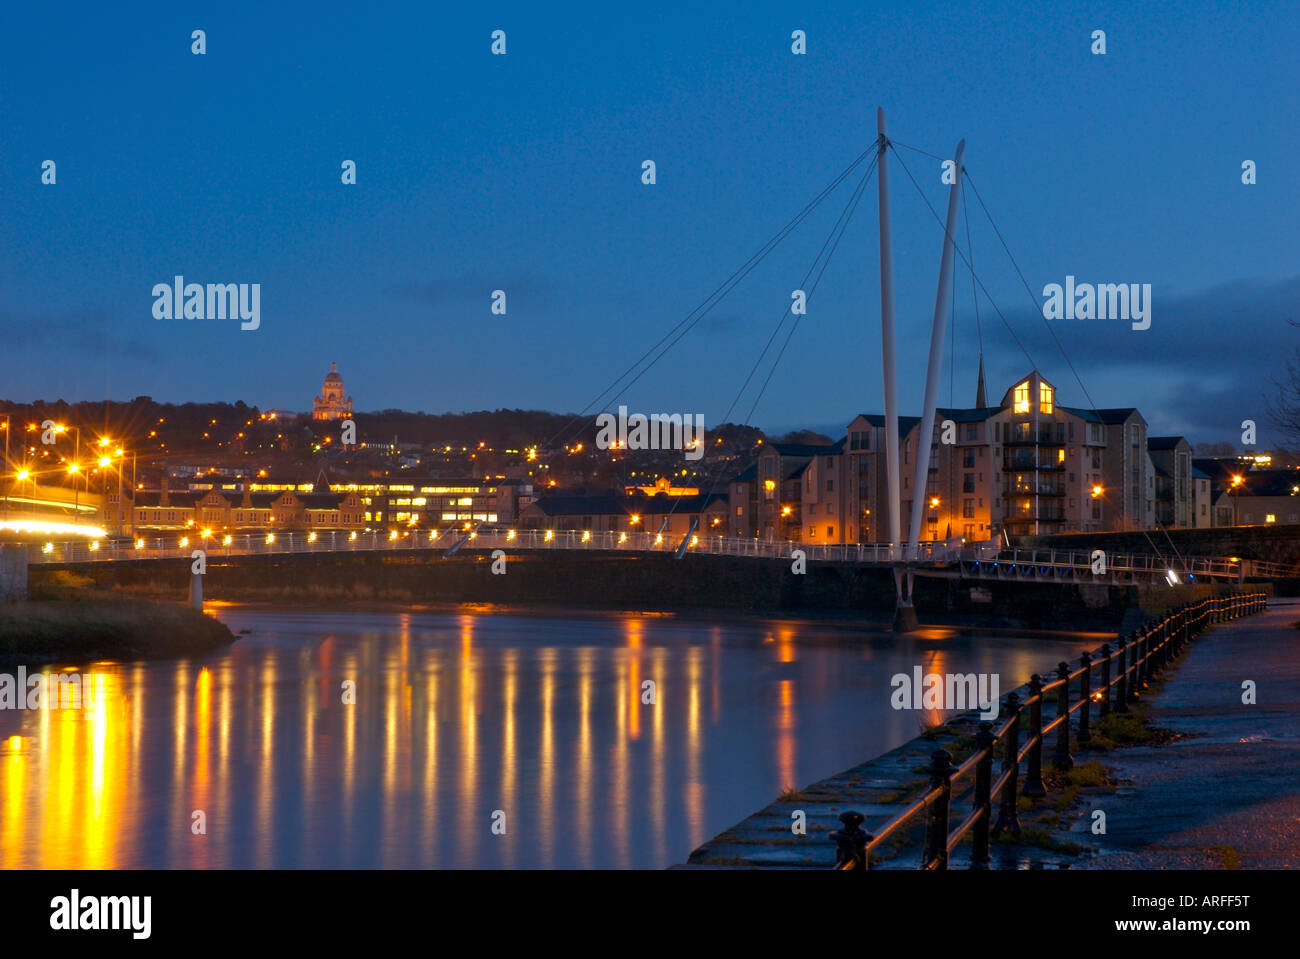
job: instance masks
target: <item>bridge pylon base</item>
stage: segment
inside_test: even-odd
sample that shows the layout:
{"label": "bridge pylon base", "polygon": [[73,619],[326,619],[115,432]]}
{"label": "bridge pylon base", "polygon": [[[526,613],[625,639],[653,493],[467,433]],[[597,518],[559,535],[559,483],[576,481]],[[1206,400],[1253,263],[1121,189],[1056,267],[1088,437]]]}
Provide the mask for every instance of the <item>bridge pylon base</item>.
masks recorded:
{"label": "bridge pylon base", "polygon": [[910,605],[899,605],[896,609],[893,624],[893,632],[898,633],[904,633],[913,632],[919,629],[919,622],[915,607]]}
{"label": "bridge pylon base", "polygon": [[910,570],[896,566],[892,571],[896,589],[896,607],[893,625],[894,633],[907,633],[919,630],[919,622],[915,608],[912,604],[914,578]]}

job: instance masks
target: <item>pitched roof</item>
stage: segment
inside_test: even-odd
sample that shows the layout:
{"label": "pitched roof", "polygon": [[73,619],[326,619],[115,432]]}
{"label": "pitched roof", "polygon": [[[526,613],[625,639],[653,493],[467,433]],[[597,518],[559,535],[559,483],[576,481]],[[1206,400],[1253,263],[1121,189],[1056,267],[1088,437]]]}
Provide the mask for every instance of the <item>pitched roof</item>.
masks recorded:
{"label": "pitched roof", "polygon": [[1093,411],[1108,425],[1114,425],[1122,423],[1135,414],[1139,414],[1137,408],[1108,408]]}
{"label": "pitched roof", "polygon": [[768,447],[775,450],[780,456],[802,456],[833,455],[842,452],[846,439],[843,437],[832,444],[824,444],[768,443]]}
{"label": "pitched roof", "polygon": [[338,509],[347,494],[339,493],[295,493],[296,498],[306,507],[310,509]]}
{"label": "pitched roof", "polygon": [[1101,423],[1108,422],[1096,411],[1064,406],[1058,404],[1057,409],[1067,412],[1088,422]]}
{"label": "pitched roof", "polygon": [[[906,435],[922,421],[920,417],[899,415],[898,420],[898,430],[900,438]],[[874,427],[882,429],[886,428],[886,417],[882,414],[864,413],[859,415],[865,419]],[[992,411],[996,413],[997,409]]]}
{"label": "pitched roof", "polygon": [[629,507],[651,515],[660,515],[672,513],[687,515],[702,512],[710,506],[719,502],[726,503],[727,495],[719,493],[676,496],[669,496],[665,494],[657,494],[640,502],[633,500],[629,502]]}
{"label": "pitched roof", "polygon": [[610,495],[579,496],[575,495],[548,495],[533,502],[528,508],[536,508],[548,516],[599,515],[622,515],[627,513],[628,509],[617,497]]}
{"label": "pitched roof", "polygon": [[936,408],[936,424],[944,419],[951,419],[957,423],[971,423],[982,422],[1002,412],[1001,408],[993,407],[967,409],[941,408]]}
{"label": "pitched roof", "polygon": [[161,490],[148,490],[146,491],[137,491],[134,497],[134,504],[140,507],[174,509],[192,509],[195,503],[203,494],[192,493],[187,491],[169,492],[169,501],[165,506],[161,502]]}
{"label": "pitched roof", "polygon": [[1184,443],[1190,446],[1187,442],[1186,438],[1181,436],[1170,436],[1152,437],[1148,436],[1147,446],[1149,450],[1157,450],[1159,451],[1176,449],[1179,443]]}

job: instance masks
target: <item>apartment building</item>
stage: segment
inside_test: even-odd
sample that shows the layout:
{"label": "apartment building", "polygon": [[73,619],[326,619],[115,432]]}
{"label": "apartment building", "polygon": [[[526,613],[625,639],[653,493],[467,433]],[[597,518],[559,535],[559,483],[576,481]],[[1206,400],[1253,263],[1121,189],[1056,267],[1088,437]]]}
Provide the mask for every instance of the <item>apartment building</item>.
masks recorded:
{"label": "apartment building", "polygon": [[[1034,369],[1008,388],[997,405],[986,404],[982,372],[973,409],[939,408],[928,444],[929,466],[920,489],[915,488],[916,457],[924,453],[918,417],[899,417],[901,530],[907,537],[914,507],[923,511],[920,539],[933,541],[959,536],[969,541],[1058,532],[1152,528],[1157,516],[1157,479],[1163,526],[1192,526],[1201,518],[1198,495],[1203,496],[1207,523],[1212,510],[1209,479],[1193,482],[1190,444],[1182,437],[1148,439],[1146,421],[1135,408],[1087,409],[1059,405],[1055,386]],[[828,445],[763,444],[754,465],[730,482],[729,524],[731,535],[797,539],[809,542],[889,542],[891,529],[885,471],[885,418],[878,414],[859,414],[848,425],[844,439]]]}
{"label": "apartment building", "polygon": [[1154,472],[1154,518],[1157,525],[1164,527],[1196,527],[1196,493],[1193,476],[1192,446],[1184,436],[1164,436],[1147,438],[1147,446]]}

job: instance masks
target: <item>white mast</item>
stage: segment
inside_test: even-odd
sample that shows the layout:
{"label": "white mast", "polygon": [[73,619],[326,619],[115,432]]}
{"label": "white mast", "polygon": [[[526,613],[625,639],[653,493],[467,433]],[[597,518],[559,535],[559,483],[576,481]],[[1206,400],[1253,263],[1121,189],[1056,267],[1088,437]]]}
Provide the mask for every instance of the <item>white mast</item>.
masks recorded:
{"label": "white mast", "polygon": [[902,545],[900,472],[896,367],[892,248],[887,155],[888,143],[883,108],[878,108],[878,185],[879,207],[881,317],[885,432],[885,454],[890,544],[893,550],[900,550]]}
{"label": "white mast", "polygon": [[913,488],[908,558],[918,559],[922,516],[928,505],[925,499],[931,447],[942,362],[942,351],[951,296],[951,286],[955,248],[955,230],[957,219],[961,179],[963,170],[964,139],[957,144],[954,156],[954,176],[950,191],[940,272],[930,347],[923,415],[918,434],[915,480]]}

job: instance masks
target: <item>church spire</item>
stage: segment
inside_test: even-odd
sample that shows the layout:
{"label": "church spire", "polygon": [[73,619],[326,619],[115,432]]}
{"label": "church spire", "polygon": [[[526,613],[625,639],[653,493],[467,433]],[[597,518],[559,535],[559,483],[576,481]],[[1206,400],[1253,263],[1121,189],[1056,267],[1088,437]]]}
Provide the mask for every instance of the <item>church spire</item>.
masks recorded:
{"label": "church spire", "polygon": [[976,404],[976,408],[981,409],[987,408],[984,371],[982,352],[979,359]]}

